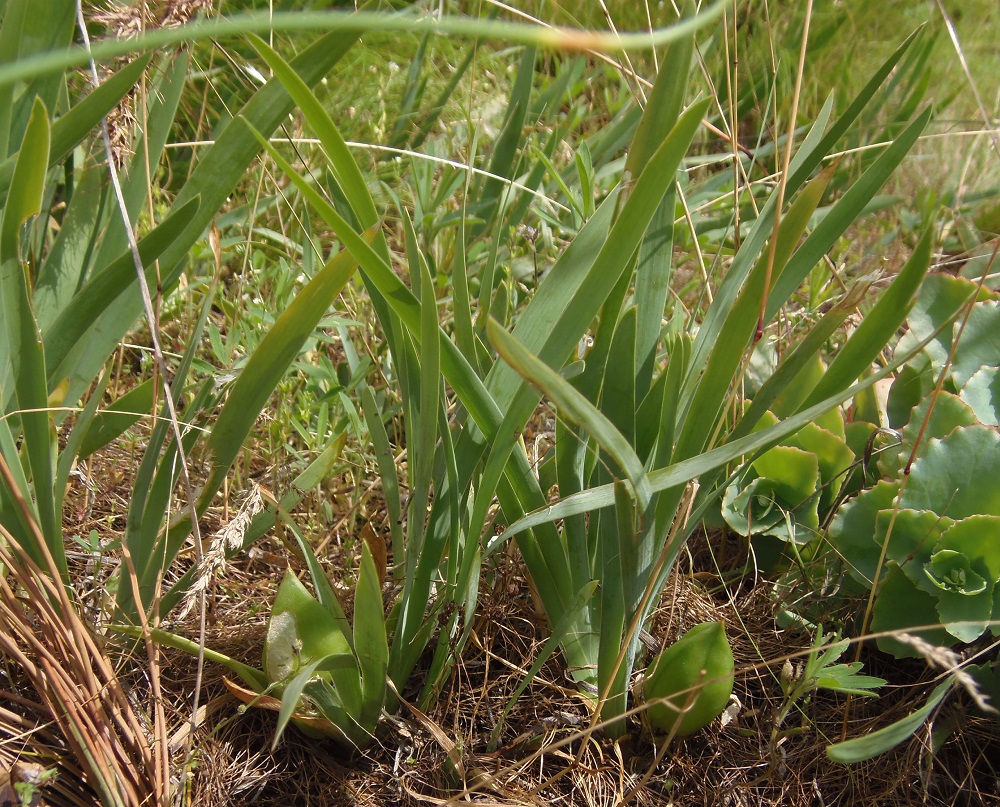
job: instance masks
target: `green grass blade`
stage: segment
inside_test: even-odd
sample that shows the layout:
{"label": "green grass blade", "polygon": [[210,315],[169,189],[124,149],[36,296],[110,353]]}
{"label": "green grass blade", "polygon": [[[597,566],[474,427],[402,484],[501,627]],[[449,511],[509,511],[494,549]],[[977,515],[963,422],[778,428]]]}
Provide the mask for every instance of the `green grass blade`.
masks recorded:
{"label": "green grass blade", "polygon": [[404,547],[399,480],[397,475],[395,461],[382,418],[377,406],[373,392],[368,385],[362,391],[362,408],[375,456],[386,506],[386,514],[391,527],[393,557],[395,561],[393,577],[397,583],[402,581],[405,568],[398,560],[404,557]]}
{"label": "green grass blade", "polygon": [[[888,365],[862,381],[770,427],[701,454],[648,473],[649,490],[655,493],[685,484],[693,479],[713,471],[744,456],[769,448],[800,429],[820,415],[891,374],[919,352],[925,342],[903,356],[898,356]],[[572,496],[532,512],[511,525],[490,544],[490,550],[509,537],[525,530],[566,517],[608,507],[614,504],[613,485],[604,485]]]}
{"label": "green grass blade", "polygon": [[[262,140],[274,160],[292,181],[307,200],[334,231],[347,250],[354,255],[361,268],[412,336],[420,333],[420,305],[412,293],[394,272],[315,189],[290,166],[271,145]],[[500,421],[499,409],[475,372],[455,345],[439,327],[438,338],[441,343],[441,359],[443,372],[476,422],[488,435],[494,432]]]}
{"label": "green grass blade", "polygon": [[251,43],[281,82],[320,140],[329,159],[329,165],[363,228],[373,227],[379,219],[364,179],[342,136],[329,115],[298,73],[262,40],[255,36],[249,36]]}
{"label": "green grass blade", "polygon": [[[73,1],[57,0],[39,5],[28,0],[8,0],[4,11],[3,24],[0,28],[0,64],[16,65],[25,59],[37,55],[65,53],[71,42],[75,23]],[[39,98],[51,115],[64,76],[56,75],[37,76],[26,82],[19,97],[15,99],[13,86],[0,87],[0,159],[7,158],[11,144],[21,145],[35,99]]]}
{"label": "green grass blade", "polygon": [[637,409],[635,368],[637,311],[634,306],[627,309],[615,329],[611,344],[601,392],[600,409],[623,436],[630,446],[635,446]]}
{"label": "green grass blade", "polygon": [[[277,78],[260,88],[236,116],[250,128],[233,120],[216,136],[214,144],[204,153],[174,202],[172,212],[191,200],[200,197],[201,204],[191,222],[164,252],[160,263],[167,268],[162,279],[164,288],[171,289],[186,266],[192,244],[201,237],[218,210],[226,204],[228,198],[260,151],[259,141],[254,130],[268,134],[274,131],[294,108],[295,104]],[[291,61],[290,65],[308,85],[317,83],[349,50],[358,39],[357,32],[337,30],[320,37]],[[116,314],[122,334],[141,314],[141,304],[137,297],[127,309]],[[212,23],[208,21],[191,24],[195,28]],[[268,32],[269,28],[260,26],[259,31]],[[185,25],[189,36],[192,29]]]}
{"label": "green grass blade", "polygon": [[292,533],[306,563],[315,592],[316,599],[329,615],[346,642],[353,647],[354,640],[351,627],[342,605],[323,568],[308,541],[293,518],[284,507],[279,506],[278,515],[286,526]]}
{"label": "green grass blade", "polygon": [[909,152],[930,119],[932,111],[929,107],[924,113],[914,120],[837,202],[834,207],[823,219],[789,261],[785,271],[773,286],[765,313],[765,322],[770,320],[811,270],[842,234],[861,217],[866,206]]}
{"label": "green grass blade", "polygon": [[[262,141],[274,160],[332,229],[348,250],[355,255],[367,280],[378,290],[398,319],[412,336],[420,333],[420,307],[418,302],[392,269],[368,246],[326,200],[283,159],[270,144]],[[441,347],[441,365],[443,374],[482,432],[486,442],[494,441],[502,419],[499,408],[479,377],[457,347],[439,327],[437,331]],[[497,491],[506,512],[520,514],[541,505],[545,501],[524,456],[514,454],[515,467],[507,483],[502,482]],[[560,592],[560,602],[569,600],[573,592],[568,591],[569,575],[566,558],[553,531],[548,540],[524,542],[520,550],[538,569],[545,568]],[[551,601],[552,613],[558,613],[559,603]],[[477,453],[483,450],[485,443],[478,443]]]}
{"label": "green grass blade", "polygon": [[602,720],[612,720],[604,729],[611,736],[621,736],[626,728],[623,720],[617,720],[627,709],[627,680],[631,672],[631,663],[618,662],[626,627],[634,612],[636,600],[630,593],[635,587],[636,579],[642,567],[634,550],[636,543],[634,501],[627,488],[619,479],[613,483],[615,505],[613,513],[605,512],[601,513],[598,541],[602,559],[600,602],[600,638],[597,659],[597,683],[600,695],[598,709]]}
{"label": "green grass blade", "polygon": [[[410,451],[411,483],[412,487],[409,510],[407,561],[408,576],[416,571],[416,561],[422,554],[433,471],[439,413],[441,384],[440,373],[440,342],[437,336],[439,325],[435,287],[427,267],[416,252],[417,265],[410,267],[412,273],[422,277],[420,289],[421,324],[419,357],[420,367],[419,410],[416,417],[408,423],[407,435]],[[411,227],[407,227],[408,242],[415,247],[416,239]]]}
{"label": "green grass blade", "polygon": [[[145,124],[133,147],[135,151],[127,170],[122,172],[120,182],[130,225],[137,221],[150,196],[150,182],[160,162],[166,142],[171,133],[188,75],[189,62],[188,53],[181,53],[168,63],[161,64],[157,79],[150,88],[150,102],[145,112]],[[102,267],[108,264],[129,247],[126,225],[117,204],[109,205],[107,213],[109,220],[97,245],[94,267]],[[103,365],[106,353],[93,359],[97,366]]]}
{"label": "green grass blade", "polygon": [[577,51],[584,49],[613,52],[647,50],[687,37],[721,17],[726,7],[725,0],[718,1],[693,18],[647,32],[626,33],[543,27],[534,24],[447,15],[353,11],[277,11],[249,12],[197,21],[182,26],[155,28],[128,40],[109,40],[97,43],[89,50],[79,47],[70,49],[68,53],[48,53],[0,67],[0,86],[86,64],[93,58],[99,61],[110,57],[164,48],[184,42],[215,40],[252,33],[261,34],[330,31],[329,37],[318,41],[310,49],[316,58],[338,45],[343,37],[354,41],[365,31],[445,34],[474,38],[488,38],[551,49]]}
{"label": "green grass blade", "polygon": [[[632,177],[638,177],[661,144],[664,138],[673,128],[683,107],[694,49],[694,38],[689,36],[677,40],[669,45],[660,62],[658,72],[630,146],[625,165],[625,171]],[[682,19],[693,18],[693,4],[688,0],[683,4]]]}
{"label": "green grass blade", "polygon": [[[0,372],[7,372],[7,361],[12,365],[11,377],[20,414],[23,439],[22,450],[26,455],[31,474],[31,489],[20,491],[26,500],[34,501],[39,525],[59,572],[65,575],[67,571],[61,528],[61,519],[55,508],[54,482],[55,478],[54,456],[57,445],[56,436],[49,416],[44,354],[32,308],[29,271],[19,258],[20,229],[22,224],[41,210],[48,160],[50,132],[48,115],[42,102],[36,99],[13,176],[14,186],[8,197],[0,229],[0,295],[4,316],[4,353],[0,352]],[[41,549],[32,542],[25,547],[42,569],[47,568]],[[9,392],[0,388],[0,400],[7,399]]]}
{"label": "green grass blade", "polygon": [[[474,213],[483,220],[483,224],[473,229],[473,234],[478,235],[487,231],[498,209],[502,196],[511,192],[510,185],[503,179],[512,179],[515,173],[516,159],[524,134],[533,82],[536,50],[530,46],[524,50],[517,74],[513,82],[504,121],[490,153],[488,170],[490,174],[484,181],[481,191],[472,207]],[[483,293],[488,294],[493,284],[484,283],[480,299],[480,306],[484,305]]]}
{"label": "green grass blade", "polygon": [[97,412],[83,435],[76,452],[78,459],[85,459],[114,440],[142,418],[147,417],[153,410],[156,385],[153,379],[148,379],[128,391],[107,407]]}
{"label": "green grass blade", "polygon": [[[715,429],[720,415],[757,328],[761,303],[765,296],[769,253],[765,249],[721,327],[716,344],[709,357],[704,373],[690,399],[682,401],[683,419],[678,431],[675,458],[686,459],[704,450]],[[825,173],[811,182],[797,198],[783,218],[778,233],[773,268],[774,276],[780,284],[787,263],[825,191],[830,175]]]}
{"label": "green grass blade", "polygon": [[809,394],[804,406],[808,406],[828,396],[837,390],[851,383],[869,369],[872,363],[890,341],[905,319],[916,298],[917,292],[930,265],[933,242],[933,229],[928,227],[909,258],[893,281],[845,344],[836,354],[816,388]]}
{"label": "green grass blade", "polygon": [[407,134],[411,128],[427,84],[427,78],[422,76],[426,62],[427,46],[431,35],[425,34],[421,38],[416,51],[411,60],[407,73],[407,78],[400,102],[398,111],[389,138],[389,145],[395,148],[403,147],[408,138]]}
{"label": "green grass blade", "polygon": [[457,228],[455,254],[451,274],[451,279],[455,340],[466,359],[473,368],[478,366],[471,313],[472,311],[468,287],[466,256],[466,222],[464,214]]}
{"label": "green grass blade", "polygon": [[19,153],[13,174],[13,188],[4,207],[2,225],[0,229],[0,261],[19,260],[20,227],[29,218],[40,213],[47,167],[50,141],[50,130],[48,114],[43,104],[36,100],[31,120],[26,131],[23,146]]}
{"label": "green grass blade", "polygon": [[374,731],[387,696],[386,675],[389,657],[383,603],[379,578],[370,550],[366,542],[362,542],[362,558],[358,582],[355,594],[354,633],[355,650],[361,674],[362,700],[358,721],[362,727]]}
{"label": "green grass blade", "polygon": [[[787,352],[777,369],[768,378],[754,396],[751,404],[728,438],[733,440],[747,435],[779,398],[798,383],[806,384],[804,377],[820,355],[830,339],[848,316],[855,312],[868,293],[870,286],[868,282],[862,281],[855,284],[844,298],[836,303],[808,332],[791,351]],[[850,384],[863,373],[859,373],[853,377],[845,380],[836,388],[842,388]]]}
{"label": "green grass blade", "polygon": [[[743,242],[700,327],[692,356],[685,397],[691,394],[690,389],[702,372],[710,352],[718,342],[719,331],[772,229],[776,194],[772,194],[756,219],[750,233]],[[829,97],[791,163],[790,176],[786,183],[786,198],[790,198],[834,148],[836,144],[855,122],[912,43],[915,32],[889,56],[844,112],[824,134],[824,128],[833,108],[833,98]]]}
{"label": "green grass blade", "polygon": [[[559,311],[555,321],[548,319],[548,329],[542,329],[541,309],[530,322],[535,331],[531,340],[522,340],[522,326],[515,330],[514,336],[545,362],[553,366],[561,366],[595,317],[597,312],[625,271],[665,193],[672,184],[674,173],[687,150],[707,107],[707,100],[688,108],[649,162],[645,171],[637,179],[621,208],[620,214],[588,272],[578,280],[575,292],[555,295],[545,307]],[[539,296],[550,293],[543,282]],[[527,318],[530,304],[520,322]],[[570,291],[565,283],[562,292]]]}
{"label": "green grass blade", "polygon": [[[93,333],[99,324],[103,332],[110,332],[115,328],[104,315],[112,303],[130,288],[135,274],[135,265],[131,252],[126,252],[108,266],[95,274],[58,314],[44,335],[46,357],[49,370],[49,383],[53,385],[70,376],[82,390],[94,377],[83,372],[76,361],[82,343],[89,338],[101,338]],[[186,204],[175,208],[171,215],[138,243],[140,257],[147,268],[147,280],[153,286],[156,281],[156,259],[174,244],[178,235],[188,227],[199,209],[199,199],[194,199]],[[132,292],[138,302],[138,294],[133,288]],[[118,339],[125,331],[116,331]]]}
{"label": "green grass blade", "polygon": [[672,186],[663,198],[646,231],[637,256],[634,297],[637,309],[636,368],[636,394],[639,399],[643,398],[650,389],[655,367],[656,353],[672,277],[673,231],[676,194]]}
{"label": "green grass blade", "polygon": [[83,285],[89,256],[100,230],[100,218],[105,190],[102,186],[106,178],[101,167],[92,163],[81,172],[75,186],[56,238],[38,271],[34,289],[33,304],[39,328],[44,335],[56,317]]}
{"label": "green grass blade", "polygon": [[[3,24],[0,28],[0,65],[17,65],[25,23],[30,0],[8,0],[3,11]],[[0,158],[7,159],[9,147],[14,104],[14,87],[12,82],[0,87]]]}
{"label": "green grass blade", "polygon": [[[151,60],[151,55],[144,55],[135,59],[112,75],[98,87],[52,123],[49,162],[50,167],[65,159],[75,147],[90,135],[103,117],[115,107],[140,78]],[[9,190],[17,154],[0,163],[0,199],[5,198]]]}
{"label": "green grass blade", "polygon": [[[343,432],[333,440],[315,460],[293,480],[279,503],[279,509],[285,513],[293,511],[307,494],[332,474],[346,442],[347,433]],[[276,511],[270,508],[257,514],[252,520],[246,531],[242,545],[237,551],[245,550],[271,530],[276,522]],[[161,613],[169,613],[189,588],[194,578],[194,572],[198,570],[193,566],[174,584],[163,597]]]}
{"label": "green grass blade", "polygon": [[[244,664],[226,655],[210,649],[192,640],[161,629],[148,629],[150,638],[158,644],[181,651],[193,656],[202,656],[208,661],[222,665],[241,678],[250,688],[259,693],[264,691],[268,685],[266,676],[259,670]],[[121,625],[108,625],[111,631],[137,639],[143,638],[146,629],[137,626]]]}
{"label": "green grass blade", "polygon": [[[299,352],[302,346],[355,271],[356,263],[349,251],[342,251],[329,261],[299,293],[261,342],[232,388],[207,442],[207,447],[213,457],[213,470],[204,487],[200,506],[207,506],[218,489],[239,452],[246,437],[277,384]],[[365,236],[369,241],[374,234],[369,231]]]}
{"label": "green grass blade", "polygon": [[627,440],[609,419],[568,382],[524,348],[516,339],[491,319],[488,324],[488,334],[490,341],[503,358],[528,381],[541,390],[558,405],[560,415],[586,428],[615,461],[627,476],[642,511],[647,507],[651,493],[643,465]]}
{"label": "green grass blade", "polygon": [[934,688],[923,707],[890,725],[861,737],[832,745],[827,748],[827,757],[833,761],[848,764],[865,761],[894,748],[911,737],[927,720],[952,688],[955,682],[955,675],[950,675]]}

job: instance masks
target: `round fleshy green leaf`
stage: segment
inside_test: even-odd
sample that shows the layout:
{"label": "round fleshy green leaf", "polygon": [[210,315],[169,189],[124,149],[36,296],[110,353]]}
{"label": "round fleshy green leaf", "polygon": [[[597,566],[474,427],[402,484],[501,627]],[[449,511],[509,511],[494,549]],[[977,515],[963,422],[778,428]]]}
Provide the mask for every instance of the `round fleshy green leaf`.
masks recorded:
{"label": "round fleshy green leaf", "polygon": [[[890,388],[886,408],[886,415],[891,428],[900,429],[910,420],[912,411],[933,390],[934,380],[930,359],[926,352],[922,352],[903,367]],[[897,350],[901,351],[915,346],[915,341],[911,338],[914,343],[908,346],[904,343],[909,334],[901,339]]]}
{"label": "round fleshy green leaf", "polygon": [[960,391],[959,395],[971,408],[980,422],[986,425],[1000,425],[1000,368],[994,367],[983,367],[974,374]]}
{"label": "round fleshy green leaf", "polygon": [[993,591],[988,589],[976,594],[968,594],[956,591],[943,591],[937,601],[937,611],[941,622],[949,633],[961,642],[971,642],[983,635],[989,625],[993,604]]}
{"label": "round fleshy green leaf", "polygon": [[[948,632],[940,628],[932,628],[918,631],[914,629],[941,624],[941,620],[937,610],[935,598],[917,588],[894,562],[889,562],[884,581],[880,587],[874,605],[871,626],[872,633],[892,631],[915,633],[926,641],[939,646],[950,646],[955,641]],[[921,654],[913,647],[890,636],[880,636],[876,641],[880,649],[893,655],[897,658],[917,657]]]}
{"label": "round fleshy green leaf", "polygon": [[[941,392],[936,396],[928,395],[913,409],[909,421],[901,431],[902,443],[897,450],[884,451],[879,457],[879,469],[884,476],[891,478],[899,477],[909,459],[915,441],[919,435],[924,447],[929,439],[946,437],[959,427],[977,425],[979,421],[971,407],[956,395],[946,392]],[[925,429],[923,424],[928,408],[933,403],[934,405]]]}
{"label": "round fleshy green leaf", "polygon": [[847,445],[843,435],[844,426],[841,419],[841,434],[836,434],[814,423],[809,424],[787,440],[787,444],[815,455],[818,461],[819,481],[822,491],[819,505],[824,508],[830,505],[837,494],[844,474],[854,461],[855,455]]}
{"label": "round fleshy green leaf", "polygon": [[1000,304],[994,301],[983,301],[974,305],[955,350],[951,368],[951,374],[958,389],[965,386],[975,373],[984,367],[995,367],[1000,361]]}
{"label": "round fleshy green leaf", "polygon": [[650,667],[642,683],[642,697],[648,704],[646,715],[651,725],[664,731],[675,729],[675,736],[686,736],[704,727],[721,714],[728,704],[734,686],[734,658],[722,622],[711,622],[697,625],[659,655]]}
{"label": "round fleshy green leaf", "polygon": [[353,657],[353,652],[340,627],[327,610],[312,595],[293,572],[287,571],[279,589],[274,602],[266,633],[263,666],[271,682],[286,680],[300,668],[315,660],[334,655]]}
{"label": "round fleshy green leaf", "polygon": [[957,429],[945,438],[930,440],[924,453],[912,466],[909,483],[902,497],[902,507],[920,510],[930,510],[957,520],[976,515],[1000,515],[1000,450],[1000,435],[993,429],[982,425]]}
{"label": "round fleshy green leaf", "polygon": [[875,544],[880,548],[885,542],[891,524],[892,529],[885,556],[896,563],[916,586],[927,593],[936,595],[937,589],[924,573],[925,564],[929,563],[941,535],[954,522],[931,511],[899,510],[893,519],[893,509],[879,512],[876,521]]}
{"label": "round fleshy green leaf", "polygon": [[785,541],[807,542],[813,538],[818,527],[818,501],[819,465],[816,455],[791,446],[778,446],[768,451],[753,463],[751,472],[729,486],[723,498],[722,515],[733,529],[743,535],[771,535]]}
{"label": "round fleshy green leaf", "polygon": [[772,489],[776,496],[790,507],[794,507],[805,501],[816,492],[820,480],[819,471],[819,461],[816,455],[806,450],[789,446],[778,446],[766,452],[751,464],[758,477],[766,478],[771,481]]}
{"label": "round fleshy green leaf", "polygon": [[948,550],[960,552],[969,558],[973,570],[992,583],[1000,582],[1000,516],[979,515],[970,517],[955,523],[942,533],[935,550]]}
{"label": "round fleshy green leaf", "polygon": [[892,508],[898,492],[899,484],[882,481],[863,492],[838,510],[828,531],[828,537],[834,550],[842,557],[852,577],[867,588],[871,587],[881,552],[880,545],[875,542],[877,519],[880,512]]}
{"label": "round fleshy green leaf", "polygon": [[[975,292],[977,284],[965,279],[942,274],[929,274],[924,280],[917,300],[907,318],[910,329],[905,338],[918,342],[930,336],[949,320],[954,320]],[[952,343],[952,330],[945,326],[927,346],[926,351],[931,357],[936,370],[940,370],[946,362]]]}
{"label": "round fleshy green leaf", "polygon": [[987,589],[987,580],[972,570],[969,560],[963,553],[950,550],[941,550],[933,554],[929,563],[924,566],[924,572],[934,586],[945,592],[950,592],[968,596],[973,596],[981,593]]}

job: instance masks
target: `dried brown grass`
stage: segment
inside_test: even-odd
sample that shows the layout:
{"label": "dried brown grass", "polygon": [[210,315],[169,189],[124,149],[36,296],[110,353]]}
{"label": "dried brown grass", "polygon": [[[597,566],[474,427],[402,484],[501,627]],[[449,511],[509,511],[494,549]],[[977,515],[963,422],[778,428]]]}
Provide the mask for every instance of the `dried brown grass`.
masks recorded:
{"label": "dried brown grass", "polygon": [[[25,748],[31,748],[31,756],[51,762],[91,790],[67,793],[73,804],[92,804],[95,793],[105,793],[104,801],[130,807],[166,803],[167,784],[158,778],[163,766],[156,764],[148,726],[126,693],[113,662],[99,640],[79,616],[76,606],[51,570],[41,570],[6,531],[0,528],[0,562],[10,573],[0,578],[0,651],[27,681],[34,698],[15,697],[20,709],[3,714],[20,730]],[[51,725],[49,736],[42,747],[35,743],[28,727],[32,719],[43,725]],[[3,731],[6,735],[12,726],[4,720]],[[43,754],[55,752],[48,760]]]}

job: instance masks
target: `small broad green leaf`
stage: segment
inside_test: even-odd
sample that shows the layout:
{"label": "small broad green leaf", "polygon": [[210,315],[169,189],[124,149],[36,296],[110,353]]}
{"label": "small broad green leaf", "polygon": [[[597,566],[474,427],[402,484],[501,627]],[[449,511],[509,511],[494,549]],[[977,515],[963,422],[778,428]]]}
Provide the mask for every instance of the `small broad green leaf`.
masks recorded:
{"label": "small broad green leaf", "polygon": [[676,642],[661,653],[654,661],[642,682],[642,696],[648,707],[645,713],[647,720],[656,728],[682,738],[705,727],[721,714],[728,704],[734,686],[734,657],[722,622],[701,623],[689,630]]}
{"label": "small broad green leaf", "polygon": [[[340,656],[331,656],[314,660],[297,671],[293,678],[285,684],[281,691],[281,701],[271,748],[272,752],[277,748],[281,737],[289,721],[294,721],[308,736],[320,736],[327,735],[346,743],[350,747],[360,748],[367,744],[368,736],[358,730],[355,719],[341,704],[335,690],[330,687],[328,679],[322,675],[323,672],[344,667],[344,659]],[[303,705],[304,694],[322,717],[322,721],[309,717],[302,720],[296,713]]]}
{"label": "small broad green leaf", "polygon": [[820,508],[824,509],[833,502],[846,472],[855,460],[855,455],[846,444],[843,420],[838,409],[832,410],[841,428],[840,434],[829,431],[814,423],[808,425],[788,439],[787,444],[812,453],[816,456],[818,462],[819,482],[822,489]]}
{"label": "small broad green leaf", "polygon": [[924,706],[908,716],[887,727],[879,729],[864,736],[829,746],[827,750],[827,757],[833,761],[848,764],[865,761],[894,748],[911,737],[929,718],[950,690],[955,680],[955,676],[949,676],[933,690]]}
{"label": "small broad green leaf", "polygon": [[751,465],[758,475],[773,480],[772,490],[789,506],[793,507],[799,504],[816,492],[820,480],[818,459],[816,455],[800,448],[788,446],[777,446],[757,458]]}
{"label": "small broad green leaf", "polygon": [[833,691],[856,695],[873,697],[877,694],[871,691],[887,684],[886,680],[878,677],[858,674],[863,667],[863,662],[854,662],[847,664],[840,664],[823,667],[816,679],[816,687]]}
{"label": "small broad green leaf", "polygon": [[268,625],[264,651],[264,670],[271,682],[286,681],[307,665],[330,656],[354,657],[349,642],[332,616],[308,591],[290,569],[284,576],[275,599]]}

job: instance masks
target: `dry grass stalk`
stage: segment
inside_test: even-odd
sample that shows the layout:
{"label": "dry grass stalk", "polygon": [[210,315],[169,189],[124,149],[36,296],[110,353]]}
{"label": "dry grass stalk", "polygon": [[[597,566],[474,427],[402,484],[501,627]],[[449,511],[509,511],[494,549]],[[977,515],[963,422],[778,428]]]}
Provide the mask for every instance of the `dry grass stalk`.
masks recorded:
{"label": "dry grass stalk", "polygon": [[[192,21],[201,14],[207,15],[212,12],[214,0],[160,0],[156,2],[141,0],[137,2],[120,3],[112,1],[103,3],[93,3],[88,14],[88,19],[103,26],[107,34],[117,39],[134,39],[148,29],[177,27]],[[116,165],[120,170],[128,163],[133,154],[131,146],[139,122],[135,112],[138,106],[137,89],[133,88],[107,116],[106,123]],[[123,64],[125,60],[119,60],[104,69],[105,77],[109,76]]]}
{"label": "dry grass stalk", "polygon": [[185,594],[179,619],[183,620],[199,601],[202,592],[207,591],[215,576],[224,572],[226,567],[226,555],[241,549],[246,532],[255,516],[265,508],[260,487],[254,483],[236,515],[215,533],[197,568],[194,581]]}
{"label": "dry grass stalk", "polygon": [[0,577],[0,650],[21,669],[33,688],[41,705],[60,730],[88,784],[101,796],[103,803],[133,807],[165,803],[164,787],[156,781],[153,753],[143,727],[126,694],[109,659],[71,603],[64,587],[54,582],[53,577],[40,569],[6,530],[0,529],[0,560],[10,571],[10,578]]}
{"label": "dry grass stalk", "polygon": [[984,694],[975,678],[965,669],[962,659],[953,651],[947,648],[934,645],[928,642],[921,637],[904,632],[896,635],[896,639],[915,648],[930,666],[945,670],[949,674],[954,674],[956,680],[963,686],[978,708],[984,712],[996,714],[998,710],[990,703],[988,697]]}

